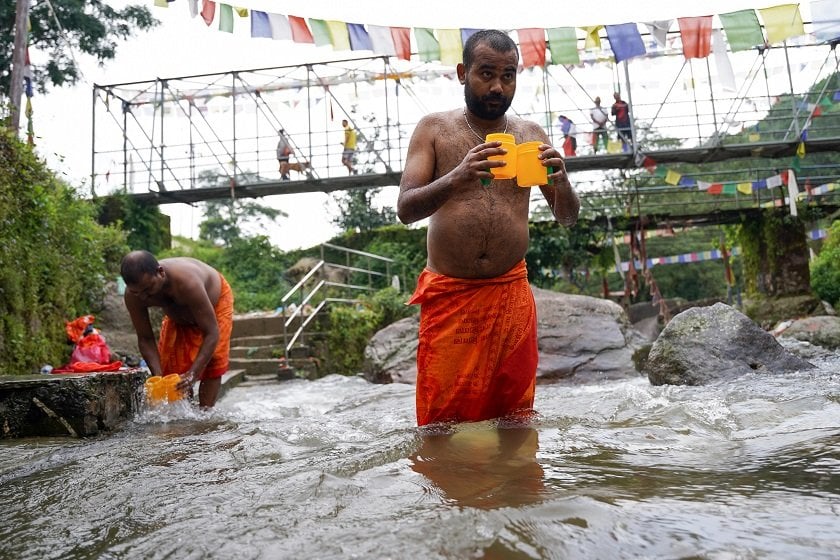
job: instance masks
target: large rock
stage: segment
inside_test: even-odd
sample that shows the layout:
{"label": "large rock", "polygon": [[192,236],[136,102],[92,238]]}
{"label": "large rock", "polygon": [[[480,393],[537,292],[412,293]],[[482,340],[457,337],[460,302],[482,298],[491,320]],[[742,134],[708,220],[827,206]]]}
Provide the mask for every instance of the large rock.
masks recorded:
{"label": "large rock", "polygon": [[[538,339],[539,353],[538,380],[550,380],[569,378],[586,381],[639,375],[633,364],[633,354],[646,343],[643,336],[632,328],[621,307],[613,302],[592,297],[571,295],[533,288],[538,312]],[[393,382],[413,383],[417,380],[416,357],[419,316],[400,320],[380,331],[371,339],[365,351],[364,377],[374,382],[386,383]]]}
{"label": "large rock", "polygon": [[544,380],[573,377],[577,380],[586,381],[618,378],[638,375],[633,361],[634,353],[648,343],[644,336],[632,327],[622,307],[616,303],[609,300],[585,296],[565,294],[533,287],[538,313],[538,343],[540,354],[538,369],[538,378]]}
{"label": "large rock", "polygon": [[826,348],[833,350],[840,349],[840,317],[824,315],[826,316],[816,316],[799,319],[793,321],[781,332],[781,336],[793,338]]}
{"label": "large rock", "polygon": [[771,334],[765,331],[745,315],[726,304],[719,303],[709,307],[691,308],[675,316],[668,324],[652,346],[643,370],[653,385],[673,384],[678,385],[702,385],[716,380],[733,378],[751,372],[780,373],[812,368],[812,364],[786,351]]}

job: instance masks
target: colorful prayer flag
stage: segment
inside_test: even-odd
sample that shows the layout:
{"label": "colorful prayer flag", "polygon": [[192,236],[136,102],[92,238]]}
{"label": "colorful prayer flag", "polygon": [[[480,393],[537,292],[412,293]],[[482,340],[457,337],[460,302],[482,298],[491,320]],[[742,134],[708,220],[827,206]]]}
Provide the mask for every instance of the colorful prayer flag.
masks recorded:
{"label": "colorful prayer flag", "polygon": [[469,38],[480,29],[474,28],[460,28],[460,36],[462,45],[466,43]]}
{"label": "colorful prayer flag", "polygon": [[748,50],[756,46],[764,45],[764,37],[755,10],[751,9],[747,9],[723,14],[719,14],[730,48],[734,52]]}
{"label": "colorful prayer flag", "polygon": [[553,28],[547,30],[548,40],[548,45],[551,55],[552,64],[579,64],[580,60],[577,48],[577,38],[575,28],[569,27]]}
{"label": "colorful prayer flag", "polygon": [[752,194],[752,182],[740,182],[742,183],[737,183],[736,187],[737,191],[743,194]]}
{"label": "colorful prayer flag", "polygon": [[600,49],[601,45],[599,33],[603,26],[601,25],[594,26],[589,26],[581,28],[586,34],[584,49]]}
{"label": "colorful prayer flag", "polygon": [[390,27],[374,25],[368,25],[367,30],[371,43],[371,50],[375,53],[390,56],[396,56],[396,51]]}
{"label": "colorful prayer flag", "polygon": [[313,18],[309,18],[308,21],[310,31],[315,45],[318,46],[333,46],[332,37],[328,24],[325,20]]}
{"label": "colorful prayer flag", "polygon": [[665,181],[666,183],[674,186],[678,185],[682,175],[672,170],[667,170],[665,177]]}
{"label": "colorful prayer flag", "polygon": [[210,26],[214,20],[216,4],[213,0],[203,0],[202,8],[201,13],[202,18],[207,26]]}
{"label": "colorful prayer flag", "polygon": [[249,12],[247,8],[239,7],[233,7],[234,11],[241,17],[247,17]]}
{"label": "colorful prayer flag", "polygon": [[354,51],[363,50],[373,51],[373,46],[369,35],[363,24],[350,23],[346,23],[346,31],[348,32],[349,36],[350,49]]}
{"label": "colorful prayer flag", "polygon": [[431,29],[425,28],[415,28],[414,31],[419,56],[422,61],[435,61],[440,60],[441,55],[440,50],[440,46]]}
{"label": "colorful prayer flag", "polygon": [[528,68],[536,66],[541,67],[545,67],[546,57],[546,42],[544,29],[540,28],[528,28],[517,30],[523,67]]}
{"label": "colorful prayer flag", "polygon": [[220,11],[219,30],[224,32],[233,33],[233,28],[234,24],[233,17],[233,10],[231,5],[225,4],[220,4]]}
{"label": "colorful prayer flag", "polygon": [[293,41],[299,43],[310,43],[314,44],[314,39],[303,17],[289,15],[288,19],[291,29]]}
{"label": "colorful prayer flag", "polygon": [[682,38],[683,52],[686,59],[695,58],[704,58],[710,55],[711,49],[712,16],[702,16],[698,17],[690,17],[678,18],[678,23]]}
{"label": "colorful prayer flag", "polygon": [[265,12],[254,10],[251,13],[251,37],[256,38],[260,37],[265,38],[272,38],[272,33],[269,21],[268,14]]}
{"label": "colorful prayer flag", "polygon": [[759,10],[763,19],[767,36],[767,42],[771,44],[783,41],[789,38],[797,36],[804,35],[804,27],[798,4],[786,4],[768,8],[764,8]]}
{"label": "colorful prayer flag", "polygon": [[636,23],[626,23],[617,25],[605,25],[606,31],[616,62],[620,62],[638,56],[644,55],[646,51]]}
{"label": "colorful prayer flag", "polygon": [[410,60],[411,51],[410,36],[410,28],[402,27],[391,27],[391,33],[397,57],[404,60]]}
{"label": "colorful prayer flag", "polygon": [[462,61],[462,42],[461,31],[458,29],[437,29],[437,35],[440,47],[440,62],[446,65],[455,66]]}
{"label": "colorful prayer flag", "polygon": [[669,19],[670,20],[662,20],[647,22],[645,24],[659,47],[666,47],[667,34],[673,20]]}
{"label": "colorful prayer flag", "polygon": [[734,72],[727,51],[726,43],[720,30],[715,29],[712,34],[713,53],[718,75],[718,80],[724,89],[731,91],[736,91],[736,85]]}
{"label": "colorful prayer flag", "polygon": [[326,24],[331,38],[331,43],[334,49],[339,50],[351,50],[351,45],[348,28],[349,24],[342,21],[330,20],[326,20]]}
{"label": "colorful prayer flag", "polygon": [[292,34],[291,27],[288,20],[285,15],[272,13],[268,13],[268,18],[271,31],[271,37],[275,40],[284,40],[282,39],[291,40],[292,38]]}

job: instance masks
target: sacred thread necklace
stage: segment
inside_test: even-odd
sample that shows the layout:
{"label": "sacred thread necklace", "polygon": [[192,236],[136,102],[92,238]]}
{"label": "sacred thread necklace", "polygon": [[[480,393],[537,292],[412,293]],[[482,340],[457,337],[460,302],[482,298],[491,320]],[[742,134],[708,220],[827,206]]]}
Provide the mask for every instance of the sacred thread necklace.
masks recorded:
{"label": "sacred thread necklace", "polygon": [[[486,140],[476,132],[470,123],[466,113],[466,108],[464,108],[463,113],[465,121],[469,129],[481,143],[484,143]],[[507,133],[508,121],[506,114],[505,117],[505,124],[504,129],[502,134]]]}

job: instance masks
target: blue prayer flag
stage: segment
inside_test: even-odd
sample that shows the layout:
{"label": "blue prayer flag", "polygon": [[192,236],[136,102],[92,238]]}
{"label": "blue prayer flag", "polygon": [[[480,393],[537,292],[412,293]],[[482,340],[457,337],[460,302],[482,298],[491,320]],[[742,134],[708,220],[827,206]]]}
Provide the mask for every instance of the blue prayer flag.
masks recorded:
{"label": "blue prayer flag", "polygon": [[646,54],[646,50],[636,23],[626,23],[617,25],[605,25],[606,31],[616,61],[617,62]]}
{"label": "blue prayer flag", "polygon": [[368,50],[373,51],[373,48],[371,40],[367,32],[362,24],[347,23],[347,27],[349,35],[351,50]]}
{"label": "blue prayer flag", "polygon": [[476,33],[480,29],[470,28],[461,28],[460,31],[461,33],[462,45],[466,43],[469,37]]}
{"label": "blue prayer flag", "polygon": [[251,37],[255,38],[257,37],[272,38],[271,28],[267,12],[251,10]]}

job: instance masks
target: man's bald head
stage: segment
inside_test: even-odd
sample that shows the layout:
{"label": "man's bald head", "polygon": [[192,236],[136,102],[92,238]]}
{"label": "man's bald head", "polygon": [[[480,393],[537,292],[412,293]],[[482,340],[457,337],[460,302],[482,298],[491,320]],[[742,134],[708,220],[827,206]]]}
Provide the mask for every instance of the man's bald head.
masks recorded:
{"label": "man's bald head", "polygon": [[156,258],[150,252],[143,250],[137,250],[129,253],[123,257],[121,264],[120,273],[126,284],[136,284],[147,274],[152,275],[156,274],[160,265]]}

